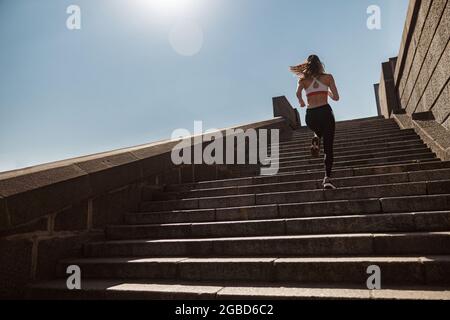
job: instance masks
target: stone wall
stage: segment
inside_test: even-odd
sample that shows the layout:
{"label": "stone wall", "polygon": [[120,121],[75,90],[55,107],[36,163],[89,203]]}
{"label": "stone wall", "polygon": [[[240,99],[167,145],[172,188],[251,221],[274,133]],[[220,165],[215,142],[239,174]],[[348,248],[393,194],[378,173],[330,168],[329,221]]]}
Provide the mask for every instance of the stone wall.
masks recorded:
{"label": "stone wall", "polygon": [[396,62],[397,58],[391,58],[388,62],[382,63],[382,69],[380,82],[378,85],[378,95],[376,96],[377,102],[377,107],[379,111],[379,115],[382,115],[386,118],[390,118],[393,112],[396,112],[399,108],[398,98],[397,93],[395,86],[394,74],[395,70]]}
{"label": "stone wall", "polygon": [[[171,151],[181,140],[162,142],[95,155],[4,173],[0,173],[0,296],[7,297],[22,296],[27,283],[37,280],[52,278],[58,261],[65,258],[80,256],[84,242],[102,239],[105,225],[122,223],[124,214],[137,209],[143,193],[148,197],[149,191],[156,198],[165,185],[235,177],[239,175],[254,175],[259,173],[259,166],[251,165],[242,166],[222,165],[187,165],[175,166],[171,160]],[[282,117],[271,120],[236,127],[231,129],[281,129],[282,135],[290,135],[292,131],[288,123]],[[235,139],[235,136],[226,136],[223,128],[224,139]],[[188,137],[195,149],[194,137]],[[209,143],[202,143],[204,147]]]}
{"label": "stone wall", "polygon": [[[450,131],[450,45],[450,4],[448,0],[413,0],[410,4],[411,20],[406,23],[410,25],[404,29],[409,33],[410,42],[402,44],[401,53],[402,60],[395,73],[395,80],[401,106],[408,114],[426,112],[430,111],[437,122]],[[406,40],[409,35],[405,35]]]}
{"label": "stone wall", "polygon": [[450,160],[450,40],[450,0],[410,0],[408,11],[398,58],[392,75],[387,71],[389,63],[384,63],[382,67],[382,75],[379,87],[379,101],[383,116],[387,118],[394,117],[402,128],[414,128],[431,149],[443,160]]}

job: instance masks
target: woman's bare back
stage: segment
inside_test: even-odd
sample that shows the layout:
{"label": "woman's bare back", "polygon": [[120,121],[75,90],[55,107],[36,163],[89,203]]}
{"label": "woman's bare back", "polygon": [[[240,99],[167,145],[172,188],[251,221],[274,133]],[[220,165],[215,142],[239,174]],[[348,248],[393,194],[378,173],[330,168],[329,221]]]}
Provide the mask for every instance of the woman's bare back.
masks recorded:
{"label": "woman's bare back", "polygon": [[312,78],[299,80],[299,87],[297,91],[297,95],[299,98],[301,106],[305,106],[302,96],[302,91],[307,89],[314,85],[315,79],[316,79],[328,87],[330,91],[321,93],[308,96],[307,99],[308,108],[313,108],[322,106],[328,104],[328,97],[332,98],[333,100],[337,101],[339,100],[339,96],[333,76],[330,74],[323,74],[318,76],[314,79]]}

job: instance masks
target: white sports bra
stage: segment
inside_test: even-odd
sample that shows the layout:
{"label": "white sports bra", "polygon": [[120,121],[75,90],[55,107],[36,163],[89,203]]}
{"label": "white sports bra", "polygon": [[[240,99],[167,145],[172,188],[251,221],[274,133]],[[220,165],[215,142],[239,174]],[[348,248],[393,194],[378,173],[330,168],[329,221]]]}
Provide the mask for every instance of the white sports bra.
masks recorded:
{"label": "white sports bra", "polygon": [[307,88],[305,90],[307,97],[320,94],[328,94],[329,87],[328,86],[324,84],[316,78],[313,78],[313,81],[311,85]]}

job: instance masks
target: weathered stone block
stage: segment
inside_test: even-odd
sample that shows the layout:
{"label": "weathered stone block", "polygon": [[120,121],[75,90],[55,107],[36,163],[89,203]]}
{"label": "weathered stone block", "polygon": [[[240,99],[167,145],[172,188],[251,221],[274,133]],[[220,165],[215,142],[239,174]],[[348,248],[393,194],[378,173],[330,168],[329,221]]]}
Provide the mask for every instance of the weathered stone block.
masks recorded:
{"label": "weathered stone block", "polygon": [[146,186],[142,186],[141,193],[141,200],[144,201],[151,201],[170,200],[174,200],[172,199],[167,199],[167,193],[164,192],[164,188],[162,186],[152,185],[144,185]]}
{"label": "weathered stone block", "polygon": [[40,231],[48,231],[48,221],[49,219],[47,215],[46,217],[38,218],[23,224],[18,225],[4,230],[0,231],[0,237],[5,237],[13,235],[23,234],[28,233],[32,233]]}
{"label": "weathered stone block", "polygon": [[180,225],[164,226],[165,227],[159,226],[111,226],[107,227],[106,232],[107,238],[112,240],[143,239],[167,239],[184,238],[188,238],[191,234],[191,228],[190,224],[178,224]]}
{"label": "weathered stone block", "polygon": [[282,255],[300,255],[304,256],[321,255],[344,255],[349,253],[356,254],[368,254],[372,249],[372,241],[371,237],[363,236],[341,237],[342,236],[328,235],[330,236],[312,237],[289,237],[269,239],[264,238],[248,240],[243,240],[239,239],[235,240],[214,241],[214,250],[215,254],[240,256],[271,255],[277,254]]}
{"label": "weathered stone block", "polygon": [[28,174],[18,175],[6,179],[0,180],[0,195],[7,199],[9,213],[12,226],[17,225],[47,214],[61,210],[75,202],[85,199],[91,194],[89,179],[86,173],[76,166],[63,166],[65,167],[53,168]]}
{"label": "weathered stone block", "polygon": [[431,196],[425,197],[421,196],[417,197],[411,197],[391,198],[381,199],[382,208],[383,212],[391,213],[394,212],[413,212],[428,211],[447,210],[450,206],[450,196],[441,195],[443,196]]}
{"label": "weathered stone block", "polygon": [[248,207],[228,208],[224,208],[216,209],[216,220],[221,221],[230,221],[262,219],[272,219],[278,217],[278,205],[269,205],[267,206],[256,206]]}
{"label": "weathered stone block", "polygon": [[393,214],[391,215],[370,215],[350,217],[328,217],[325,219],[315,218],[288,220],[286,223],[287,234],[322,234],[345,233],[360,233],[383,232],[410,232],[415,231],[414,216],[412,215],[399,215]]}
{"label": "weathered stone block", "polygon": [[210,197],[229,196],[243,194],[250,194],[252,190],[248,188],[228,187],[223,187],[225,188],[204,189],[198,190],[194,190],[187,192],[182,193],[180,196],[183,198],[197,198]]}
{"label": "weathered stone block", "polygon": [[162,180],[161,183],[162,185],[179,184],[182,182],[181,172],[181,168],[179,167],[172,167],[174,168],[167,169],[164,172],[162,176]]}
{"label": "weathered stone block", "polygon": [[212,208],[238,207],[245,206],[250,206],[255,205],[255,195],[237,195],[235,196],[222,197],[212,198],[205,198],[199,199],[199,208],[203,209]]}
{"label": "weathered stone block", "polygon": [[177,169],[179,173],[179,182],[182,183],[191,183],[196,182],[195,175],[194,177],[195,172],[194,169],[194,165],[183,165],[178,167],[177,168]]}
{"label": "weathered stone block", "polygon": [[285,96],[279,97],[273,97],[273,108],[275,117],[283,117],[292,129],[297,129],[301,127],[301,123],[299,115],[296,109],[293,108]]}
{"label": "weathered stone block", "polygon": [[[432,107],[429,105],[425,105],[424,101],[420,99],[432,75],[441,56],[447,45],[450,34],[450,7],[447,5],[433,39],[427,55],[416,84],[416,88],[414,91],[414,98],[415,104],[411,102],[411,108],[415,108],[419,112],[427,111]],[[443,3],[440,1],[436,3]],[[438,22],[438,19],[434,20]]]}
{"label": "weathered stone block", "polygon": [[[184,259],[174,258],[140,259],[130,259],[128,258],[122,259],[117,258],[112,261],[108,259],[103,260],[93,263],[84,263],[80,265],[83,273],[83,278],[104,279],[173,279],[177,277],[177,262],[178,262]],[[74,262],[69,261],[61,266],[64,271],[68,263],[77,263],[76,259]]]}
{"label": "weathered stone block", "polygon": [[33,243],[29,240],[0,240],[0,297],[10,298],[14,297],[19,298],[23,297],[24,291],[24,286],[31,280],[32,274],[32,253]]}
{"label": "weathered stone block", "polygon": [[258,194],[256,196],[256,202],[258,205],[270,204],[295,203],[310,202],[317,201],[321,201],[325,200],[324,193],[322,190],[313,190],[311,191],[289,192],[278,193]]}
{"label": "weathered stone block", "polygon": [[325,190],[325,196],[326,200],[338,200],[353,199],[376,198],[380,198],[386,195],[394,196],[401,196],[426,194],[426,183],[422,183],[401,184],[383,185],[363,187],[349,188],[343,188],[335,190]]}
{"label": "weathered stone block", "polygon": [[[164,213],[160,213],[159,218],[160,223],[171,223],[171,222],[175,223],[196,222],[215,221],[215,209],[205,209],[203,210],[196,210],[176,211]],[[144,221],[146,220],[141,220]]]}
{"label": "weathered stone block", "polygon": [[428,194],[450,194],[450,180],[446,180],[448,181],[433,181],[428,183]]}
{"label": "weathered stone block", "polygon": [[4,230],[10,227],[10,219],[9,214],[7,209],[6,200],[1,197],[0,198],[0,230]]}
{"label": "weathered stone block", "polygon": [[428,285],[436,285],[441,286],[444,284],[450,284],[450,259],[447,257],[440,257],[434,261],[432,257],[426,259],[424,264],[425,274],[426,281]]}
{"label": "weathered stone block", "polygon": [[269,220],[267,221],[252,221],[242,222],[244,221],[235,222],[203,224],[192,224],[192,233],[194,237],[227,237],[250,236],[275,235],[285,235],[285,224],[283,220]]}
{"label": "weathered stone block", "polygon": [[204,260],[190,259],[183,261],[178,264],[180,278],[184,280],[191,280],[196,281],[200,280],[205,281],[220,281],[224,280],[235,281],[272,281],[272,263],[274,259],[268,258],[256,258],[254,259],[208,259],[207,263]]}
{"label": "weathered stone block", "polygon": [[[449,131],[450,131],[450,117],[448,118],[447,119],[443,124],[442,124],[445,129]],[[450,150],[447,150],[447,152],[449,155],[446,159],[445,157],[444,160],[450,160],[450,154]]]}
{"label": "weathered stone block", "polygon": [[142,174],[144,178],[146,178],[157,175],[162,177],[166,171],[169,171],[175,168],[175,165],[172,164],[170,153],[159,154],[154,156],[150,158],[142,158],[138,155],[136,155],[137,151],[132,153],[142,160],[140,162],[142,170]]}
{"label": "weathered stone block", "polygon": [[72,236],[56,237],[40,240],[38,243],[38,250],[36,276],[37,279],[50,279],[54,277],[57,269],[57,265],[60,260],[80,256],[82,253],[83,244],[93,240],[98,239],[103,236],[100,234],[89,234],[85,234],[73,235]]}
{"label": "weathered stone block", "polygon": [[343,259],[338,258],[330,259],[325,258],[321,259],[293,259],[280,259],[275,261],[276,277],[278,281],[288,282],[289,281],[309,283],[313,282],[324,283],[353,283],[365,286],[368,276],[366,271],[369,266],[376,264],[382,269],[382,280],[384,285],[399,284],[424,284],[423,269],[417,258],[417,261],[398,261],[394,258],[388,259],[353,258]]}
{"label": "weathered stone block", "polygon": [[177,210],[182,210],[199,209],[199,199],[184,199],[182,200],[178,200],[158,202],[145,202],[141,204],[141,211],[154,212],[159,212]]}
{"label": "weathered stone block", "polygon": [[102,157],[77,163],[76,165],[89,174],[89,179],[93,194],[98,195],[136,182],[143,178],[141,164],[135,156],[130,153],[118,153],[118,154],[106,157]]}
{"label": "weathered stone block", "polygon": [[[428,16],[425,21],[415,55],[413,62],[403,95],[404,97],[409,99],[407,106],[406,104],[408,110],[415,110],[418,100],[413,99],[416,97],[412,94],[414,90],[418,91],[416,83],[420,73],[431,43],[439,22],[440,18],[445,6],[446,2],[445,0],[439,0],[437,1],[433,1]],[[421,92],[416,96],[420,98]]]}
{"label": "weathered stone block", "polygon": [[194,181],[198,182],[201,181],[208,181],[217,179],[217,166],[215,165],[208,165],[204,164],[202,165],[194,165],[193,171]]}
{"label": "weathered stone block", "polygon": [[63,231],[82,230],[86,230],[88,227],[87,219],[88,217],[88,202],[87,200],[77,204],[75,204],[70,208],[69,208],[61,212],[57,213],[54,219],[54,231]]}
{"label": "weathered stone block", "polygon": [[442,90],[446,84],[449,78],[449,74],[448,67],[450,64],[450,45],[447,46],[432,75],[429,83],[422,97],[423,105],[427,107],[427,112],[434,105]]}
{"label": "weathered stone block", "polygon": [[281,217],[303,217],[326,216],[349,214],[373,213],[377,213],[381,211],[380,201],[373,199],[372,200],[336,201],[331,201],[299,204],[287,205],[280,205],[279,208]]}
{"label": "weathered stone block", "polygon": [[415,229],[418,231],[445,231],[449,230],[450,226],[450,211],[444,211],[440,212],[418,213],[414,213],[414,217]]}
{"label": "weathered stone block", "polygon": [[[426,20],[430,6],[432,2],[430,1],[424,1],[420,6],[418,11],[414,29],[412,34],[412,38],[408,48],[407,48],[407,53],[405,57],[404,69],[399,82],[399,89],[401,99],[403,104],[403,94],[410,71],[414,61],[414,53],[418,46],[422,32],[423,26]],[[406,103],[402,105],[406,107]],[[405,101],[407,98],[405,96]]]}
{"label": "weathered stone block", "polygon": [[137,190],[130,186],[120,190],[103,195],[93,200],[93,227],[103,227],[109,224],[117,224],[123,222],[123,215],[133,209],[138,203],[139,194]]}
{"label": "weathered stone block", "polygon": [[426,233],[422,234],[416,233],[405,235],[398,234],[386,235],[374,235],[374,254],[410,255],[411,254],[447,254],[450,249],[450,238],[445,234],[436,234]]}
{"label": "weathered stone block", "polygon": [[446,86],[441,93],[436,103],[431,110],[436,120],[439,124],[443,124],[445,121],[450,115],[450,82],[448,82]]}

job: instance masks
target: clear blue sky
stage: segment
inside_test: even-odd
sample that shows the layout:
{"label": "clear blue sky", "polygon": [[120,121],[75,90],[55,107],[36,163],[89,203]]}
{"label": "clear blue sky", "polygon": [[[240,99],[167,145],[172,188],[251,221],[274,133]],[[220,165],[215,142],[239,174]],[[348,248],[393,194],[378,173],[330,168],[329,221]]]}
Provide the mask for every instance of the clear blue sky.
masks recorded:
{"label": "clear blue sky", "polygon": [[[288,70],[289,65],[303,61],[310,53],[316,53],[324,60],[328,72],[334,73],[343,100],[333,106],[338,120],[364,117],[377,115],[372,85],[379,80],[381,62],[398,53],[408,0],[120,0],[0,0],[0,171],[8,170],[165,139],[177,128],[193,129],[193,120],[202,120],[207,128],[218,128],[272,118],[271,97],[285,94],[293,105],[297,106],[295,95],[296,80]],[[194,22],[202,28],[204,36],[202,49],[194,57],[177,54],[169,40],[169,35],[175,23],[187,20]],[[382,30],[372,32],[366,28],[367,7],[373,4],[381,6]],[[66,27],[66,8],[72,4],[81,6],[81,30],[70,31]],[[183,6],[183,10],[177,10],[172,4]]]}

